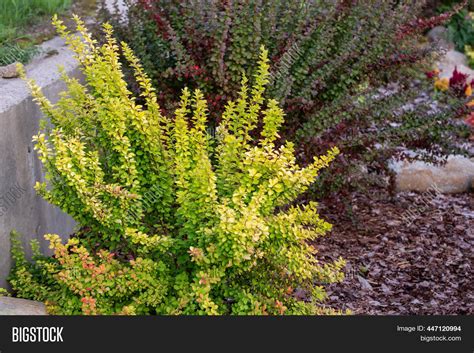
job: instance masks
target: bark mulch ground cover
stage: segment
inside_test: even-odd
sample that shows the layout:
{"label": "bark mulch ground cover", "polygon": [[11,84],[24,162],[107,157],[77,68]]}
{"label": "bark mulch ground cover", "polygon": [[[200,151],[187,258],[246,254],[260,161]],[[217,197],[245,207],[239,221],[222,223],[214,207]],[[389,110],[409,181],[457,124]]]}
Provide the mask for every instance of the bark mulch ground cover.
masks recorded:
{"label": "bark mulch ground cover", "polygon": [[334,308],[349,309],[355,314],[400,314],[474,314],[473,250],[474,246],[474,193],[455,195],[408,193],[402,193],[392,197],[382,189],[374,189],[369,192],[351,194],[350,201],[351,212],[340,212],[326,203],[321,203],[320,214],[334,226],[332,232],[326,236],[317,240],[316,245],[320,252],[320,258],[324,261],[333,260],[341,256],[347,261],[345,281],[328,286],[328,300],[326,304]]}

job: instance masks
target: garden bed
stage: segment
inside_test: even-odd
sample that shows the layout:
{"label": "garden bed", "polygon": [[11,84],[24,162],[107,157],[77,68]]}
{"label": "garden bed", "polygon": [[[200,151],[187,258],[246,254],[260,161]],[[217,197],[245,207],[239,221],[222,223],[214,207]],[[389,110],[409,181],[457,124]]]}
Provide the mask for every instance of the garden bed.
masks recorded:
{"label": "garden bed", "polygon": [[[74,17],[75,28],[55,15],[53,24],[75,55],[57,39],[45,63],[69,63],[65,71],[85,80],[64,79],[68,89],[58,83],[58,74],[38,68],[42,60],[34,60],[25,70],[12,65],[27,83],[45,118],[38,126],[38,112],[20,80],[0,80],[0,90],[8,85],[2,101],[7,121],[19,121],[11,108],[23,103],[33,114],[20,111],[31,131],[22,134],[21,157],[39,166],[33,173],[23,171],[31,198],[37,198],[31,186],[39,179],[35,191],[76,220],[78,230],[65,244],[60,240],[74,232],[69,229],[45,235],[55,256],[44,255],[46,243],[32,242],[30,262],[17,232],[7,239],[13,227],[30,238],[34,230],[18,227],[19,221],[5,223],[1,251],[11,251],[13,266],[9,280],[13,296],[45,302],[48,313],[68,315],[185,315],[382,314],[472,314],[473,188],[472,162],[467,158],[430,165],[397,165],[397,157],[437,162],[450,155],[468,156],[472,151],[472,120],[474,116],[474,82],[455,68],[449,77],[432,66],[441,53],[436,40],[425,41],[426,30],[460,12],[460,7],[433,18],[421,18],[422,5],[384,2],[366,18],[373,8],[366,2],[328,3],[326,11],[313,2],[301,23],[293,22],[303,10],[297,3],[223,4],[214,7],[203,1],[187,8],[182,2],[137,2],[127,11],[117,5],[115,14],[105,0],[96,20]],[[404,166],[416,181],[400,182]],[[50,232],[43,226],[36,228],[36,238]],[[39,163],[34,150],[47,173],[45,180],[40,173]],[[321,19],[322,28],[312,29],[314,19]],[[432,177],[415,188],[421,175]],[[311,245],[318,249],[318,264]],[[462,187],[453,187],[452,180],[459,181]],[[5,146],[16,146],[5,137]],[[400,192],[415,189],[424,193]],[[15,95],[15,84],[22,95]]]}
{"label": "garden bed", "polygon": [[[335,212],[328,202],[323,204],[328,207],[322,207],[321,213],[335,227],[329,235],[317,241],[317,248],[327,261],[342,256],[347,260],[346,279],[341,284],[333,284],[328,287],[328,305],[343,309],[349,309],[358,314],[437,315],[474,314],[474,284],[472,280],[472,255],[474,251],[474,194],[446,195],[439,194],[431,196],[421,193],[401,193],[392,198],[384,189],[373,189],[366,193],[355,193],[350,196],[351,213]],[[406,213],[411,206],[415,206],[418,212]]]}

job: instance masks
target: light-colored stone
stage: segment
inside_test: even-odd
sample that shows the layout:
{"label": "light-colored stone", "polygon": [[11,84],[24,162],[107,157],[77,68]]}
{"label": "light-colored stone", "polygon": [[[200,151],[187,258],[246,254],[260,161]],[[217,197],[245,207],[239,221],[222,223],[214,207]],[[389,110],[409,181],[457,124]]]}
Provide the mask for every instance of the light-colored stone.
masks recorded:
{"label": "light-colored stone", "polygon": [[441,166],[434,165],[418,161],[410,163],[405,161],[398,164],[396,168],[397,175],[396,180],[397,191],[415,191],[424,192],[436,188],[439,192],[449,194],[466,192],[471,189],[474,179],[474,162],[467,158],[460,156],[450,156],[446,164]]}
{"label": "light-colored stone", "polygon": [[474,70],[468,67],[468,62],[467,57],[463,54],[453,49],[446,52],[446,55],[441,59],[437,65],[437,67],[440,71],[439,78],[451,78],[452,74],[456,67],[459,72],[468,75],[468,81],[473,80],[474,78]]}
{"label": "light-colored stone", "polygon": [[19,75],[17,68],[18,63],[16,62],[9,65],[3,66],[0,67],[0,77],[7,79],[14,78],[18,77]]}
{"label": "light-colored stone", "polygon": [[46,307],[43,303],[24,299],[5,297],[0,296],[0,315],[36,315],[47,315]]}
{"label": "light-colored stone", "polygon": [[443,48],[452,49],[454,48],[454,44],[449,40],[449,36],[447,28],[443,26],[436,26],[428,32],[427,37],[430,42],[434,42]]}
{"label": "light-colored stone", "polygon": [[129,21],[128,20],[127,15],[128,11],[127,0],[105,0],[105,4],[106,8],[110,13],[120,15],[120,19],[125,22]]}
{"label": "light-colored stone", "polygon": [[454,70],[454,66],[464,65],[465,67],[468,63],[468,61],[466,55],[453,49],[454,50],[448,50],[442,60],[442,63],[449,65],[451,65]]}

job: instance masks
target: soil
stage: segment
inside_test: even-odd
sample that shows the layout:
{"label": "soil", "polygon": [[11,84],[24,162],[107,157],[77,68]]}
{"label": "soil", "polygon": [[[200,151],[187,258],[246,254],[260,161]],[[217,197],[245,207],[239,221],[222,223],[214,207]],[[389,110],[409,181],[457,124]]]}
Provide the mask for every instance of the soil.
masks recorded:
{"label": "soil", "polygon": [[378,315],[392,314],[400,315],[474,314],[473,252],[474,246],[474,193],[454,195],[407,193],[402,193],[392,197],[383,189],[375,188],[367,193],[355,193],[350,196],[349,212],[341,212],[325,203],[321,205],[320,214],[333,224],[333,230],[324,237],[317,240],[316,245],[319,251],[319,258],[325,261],[335,260],[341,255],[346,261],[346,276],[344,282],[328,285],[328,305],[334,308],[351,310],[355,314]]}

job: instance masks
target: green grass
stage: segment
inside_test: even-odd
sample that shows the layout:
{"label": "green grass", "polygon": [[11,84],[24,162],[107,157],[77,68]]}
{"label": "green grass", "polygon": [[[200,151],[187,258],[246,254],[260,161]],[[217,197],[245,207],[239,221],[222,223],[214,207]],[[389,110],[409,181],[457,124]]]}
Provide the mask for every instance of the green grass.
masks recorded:
{"label": "green grass", "polygon": [[28,27],[42,21],[56,13],[59,13],[67,9],[71,5],[73,0],[0,0],[0,65],[5,65],[15,61],[26,62],[33,56],[35,52],[34,43],[28,43],[28,41],[18,44],[17,41],[29,37]]}
{"label": "green grass", "polygon": [[35,18],[43,16],[50,16],[57,12],[63,11],[71,5],[72,0],[0,0],[0,31],[4,29],[7,33],[12,30],[23,27],[31,23]]}
{"label": "green grass", "polygon": [[0,47],[0,66],[7,65],[16,62],[20,62],[25,64],[29,62],[32,58],[35,55],[39,52],[38,47],[34,45],[29,45],[21,46],[17,44],[2,44]]}

